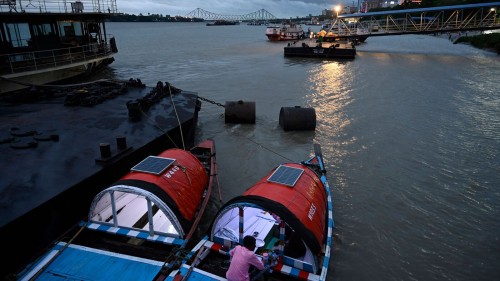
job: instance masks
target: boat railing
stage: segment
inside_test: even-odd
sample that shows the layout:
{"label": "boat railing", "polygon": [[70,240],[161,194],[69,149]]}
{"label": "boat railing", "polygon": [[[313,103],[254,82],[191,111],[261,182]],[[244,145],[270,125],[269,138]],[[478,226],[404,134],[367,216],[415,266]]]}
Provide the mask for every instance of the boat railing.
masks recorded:
{"label": "boat railing", "polygon": [[0,55],[0,75],[14,74],[29,71],[36,71],[49,68],[60,67],[77,63],[108,57],[116,52],[116,49],[109,43],[93,43],[85,45],[76,46],[65,48],[53,49],[29,52],[23,52]]}
{"label": "boat railing", "polygon": [[117,9],[116,0],[101,0],[97,1],[93,0],[46,0],[42,1],[28,0],[0,0],[0,12],[36,13],[118,13]]}

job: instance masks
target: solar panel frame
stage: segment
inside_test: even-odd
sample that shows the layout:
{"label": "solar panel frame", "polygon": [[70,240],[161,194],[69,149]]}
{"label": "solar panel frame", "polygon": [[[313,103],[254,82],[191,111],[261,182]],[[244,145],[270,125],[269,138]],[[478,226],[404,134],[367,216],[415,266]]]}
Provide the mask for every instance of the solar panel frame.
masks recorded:
{"label": "solar panel frame", "polygon": [[303,169],[282,165],[280,165],[269,177],[266,181],[277,183],[288,186],[293,187],[294,187],[296,183],[305,170]]}
{"label": "solar panel frame", "polygon": [[143,160],[142,161],[131,168],[131,171],[141,172],[154,174],[156,175],[160,175],[176,161],[176,159],[156,156],[149,156]]}

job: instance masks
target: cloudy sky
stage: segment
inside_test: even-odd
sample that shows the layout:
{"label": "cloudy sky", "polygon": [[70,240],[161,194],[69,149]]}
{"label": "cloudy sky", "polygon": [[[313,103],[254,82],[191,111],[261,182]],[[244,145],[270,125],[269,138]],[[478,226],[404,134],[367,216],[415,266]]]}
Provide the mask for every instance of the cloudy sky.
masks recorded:
{"label": "cloudy sky", "polygon": [[357,2],[346,0],[331,0],[329,1],[321,0],[228,0],[116,0],[117,6],[119,12],[138,15],[140,13],[147,15],[148,13],[175,16],[185,16],[192,11],[198,8],[217,14],[224,15],[242,15],[252,13],[264,9],[278,18],[302,17],[310,14],[315,15],[320,15],[323,9],[330,9],[334,6],[339,4],[345,6],[356,6]]}

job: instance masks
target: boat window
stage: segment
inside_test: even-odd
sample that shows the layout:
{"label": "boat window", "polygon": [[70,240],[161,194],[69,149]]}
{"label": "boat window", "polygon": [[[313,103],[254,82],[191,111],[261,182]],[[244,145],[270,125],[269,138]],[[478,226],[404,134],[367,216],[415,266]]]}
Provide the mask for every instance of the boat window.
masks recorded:
{"label": "boat window", "polygon": [[[156,204],[142,195],[134,193],[112,190],[107,192],[103,192],[97,202],[94,202],[89,216],[92,221],[112,224],[118,227],[133,228],[149,232],[153,230],[156,233],[170,234],[176,236],[180,235],[177,229],[177,222],[172,222],[169,216]],[[151,207],[151,218],[148,210],[149,204]],[[153,226],[151,230],[151,222]]]}
{"label": "boat window", "polygon": [[74,41],[78,37],[82,37],[83,35],[81,24],[80,22],[58,22],[58,27],[60,36],[66,41]]}
{"label": "boat window", "polygon": [[[153,228],[155,232],[172,234],[175,235],[180,235],[174,226],[174,225],[169,219],[167,215],[153,203],[152,207],[153,213],[152,221],[153,223]],[[142,228],[145,230],[149,230],[149,224],[147,224]]]}
{"label": "boat window", "polygon": [[[275,218],[269,213],[259,208],[249,207],[243,207],[243,236],[250,235],[262,241],[268,240],[268,236],[276,222]],[[219,216],[216,219],[215,226],[212,231],[214,236],[218,237],[225,240],[229,240],[238,243],[240,230],[240,226],[239,207],[234,207]]]}
{"label": "boat window", "polygon": [[32,41],[31,40],[31,34],[29,29],[29,25],[26,23],[17,23],[13,24],[7,24],[6,26],[8,34],[9,37],[13,47],[15,48],[20,47],[29,47],[28,42]]}
{"label": "boat window", "polygon": [[70,23],[62,23],[64,24],[60,25],[60,33],[62,36],[69,37],[74,37],[75,35],[75,33],[73,25]]}
{"label": "boat window", "polygon": [[143,223],[141,227],[139,224],[145,215],[147,217],[148,203],[144,196],[139,195],[130,193],[123,198],[124,201],[122,202],[115,198],[116,203],[117,207],[117,221],[119,226],[131,227],[138,228],[143,228]]}
{"label": "boat window", "polygon": [[91,211],[90,216],[91,219],[97,221],[109,221],[112,215],[111,204],[111,197],[109,192],[103,195]]}
{"label": "boat window", "polygon": [[33,25],[34,35],[37,36],[43,36],[50,35],[54,34],[54,30],[52,28],[51,24],[45,23],[41,24],[35,24]]}

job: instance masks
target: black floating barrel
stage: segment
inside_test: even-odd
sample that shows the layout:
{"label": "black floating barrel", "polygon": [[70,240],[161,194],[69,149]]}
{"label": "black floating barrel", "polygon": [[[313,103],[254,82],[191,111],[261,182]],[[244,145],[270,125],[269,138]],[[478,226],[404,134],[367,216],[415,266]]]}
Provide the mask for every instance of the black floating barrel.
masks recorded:
{"label": "black floating barrel", "polygon": [[294,107],[282,107],[280,111],[279,118],[279,124],[285,131],[298,130],[315,130],[316,124],[316,114],[314,108],[301,108],[299,105]]}
{"label": "black floating barrel", "polygon": [[225,106],[225,123],[248,123],[255,124],[255,102],[243,101],[226,101]]}

